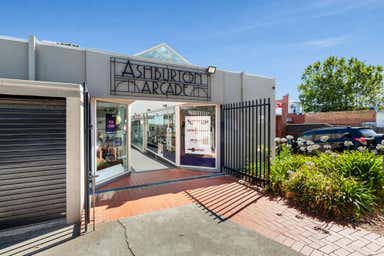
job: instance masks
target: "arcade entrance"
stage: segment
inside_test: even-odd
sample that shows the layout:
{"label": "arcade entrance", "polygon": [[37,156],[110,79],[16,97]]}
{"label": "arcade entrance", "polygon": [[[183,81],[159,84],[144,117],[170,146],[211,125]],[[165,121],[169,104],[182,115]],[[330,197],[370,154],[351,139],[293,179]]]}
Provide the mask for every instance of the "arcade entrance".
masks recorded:
{"label": "arcade entrance", "polygon": [[96,154],[96,192],[100,193],[113,190],[120,190],[140,186],[156,185],[162,183],[214,175],[218,174],[217,144],[218,130],[217,116],[219,109],[215,104],[206,104],[179,102],[135,101],[125,104],[102,101],[96,101],[96,118],[97,122],[95,135],[97,135]]}

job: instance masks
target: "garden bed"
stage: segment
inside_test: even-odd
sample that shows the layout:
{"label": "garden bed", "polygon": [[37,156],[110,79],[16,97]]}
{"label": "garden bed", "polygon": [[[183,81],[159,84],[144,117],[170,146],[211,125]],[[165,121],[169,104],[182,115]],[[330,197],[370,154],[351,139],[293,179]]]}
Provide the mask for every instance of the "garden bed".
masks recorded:
{"label": "garden bed", "polygon": [[382,156],[373,153],[367,150],[355,151],[346,151],[339,153],[332,152],[327,149],[327,153],[312,150],[310,154],[293,154],[288,144],[279,145],[279,152],[273,162],[271,169],[270,184],[268,191],[273,194],[277,194],[284,197],[291,203],[309,213],[333,220],[345,221],[356,224],[363,225],[368,228],[371,226],[368,222],[384,223],[381,217],[383,205],[384,191],[384,175],[382,165]]}

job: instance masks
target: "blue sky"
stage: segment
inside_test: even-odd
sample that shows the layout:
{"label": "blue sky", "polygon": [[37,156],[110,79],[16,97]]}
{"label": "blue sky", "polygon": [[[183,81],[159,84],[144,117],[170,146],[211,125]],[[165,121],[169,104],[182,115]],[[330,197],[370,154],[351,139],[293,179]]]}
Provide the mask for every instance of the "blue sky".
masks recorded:
{"label": "blue sky", "polygon": [[297,98],[297,86],[304,68],[316,60],[322,60],[331,55],[350,57],[356,57],[371,64],[384,64],[384,0],[374,0],[272,1],[255,0],[251,1],[198,1],[111,1],[15,1],[1,0],[0,5],[0,35],[25,38],[32,34],[43,40],[69,42],[78,44],[82,47],[134,54],[159,43],[166,42],[194,64],[205,66],[214,65],[221,69],[246,72],[277,78],[277,98],[289,92],[292,99]]}

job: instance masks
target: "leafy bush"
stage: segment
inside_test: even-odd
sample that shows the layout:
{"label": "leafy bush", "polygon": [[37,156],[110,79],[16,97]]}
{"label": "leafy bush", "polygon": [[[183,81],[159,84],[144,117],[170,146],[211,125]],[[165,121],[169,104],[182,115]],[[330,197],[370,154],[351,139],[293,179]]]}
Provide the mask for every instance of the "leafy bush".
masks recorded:
{"label": "leafy bush", "polygon": [[271,186],[270,189],[275,192],[281,192],[283,182],[289,178],[289,174],[297,171],[306,161],[307,156],[292,154],[289,148],[283,147],[279,154],[276,157],[272,163],[271,167],[270,176],[270,182]]}
{"label": "leafy bush", "polygon": [[308,167],[303,167],[293,174],[291,179],[288,180],[283,184],[286,191],[294,192],[295,196],[295,201],[301,204],[301,206],[317,211],[323,215],[335,217],[351,217],[358,219],[365,213],[373,212],[375,197],[372,192],[361,183],[358,182],[352,178],[346,178],[334,173],[331,175],[327,175],[321,172],[312,170]]}
{"label": "leafy bush", "polygon": [[332,154],[320,153],[313,156],[297,154],[292,154],[289,149],[283,147],[272,163],[269,189],[274,192],[281,193],[293,192],[294,196],[293,200],[302,206],[308,209],[313,209],[326,216],[347,217],[351,217],[357,219],[364,215],[372,212],[382,205],[384,193],[384,174],[382,168],[381,158],[367,151],[348,151],[338,154]]}
{"label": "leafy bush", "polygon": [[335,170],[345,177],[349,177],[351,176],[368,187],[378,192],[383,189],[384,181],[384,174],[383,172],[381,158],[374,155],[367,151],[363,152],[353,151],[347,151],[342,154],[341,153],[335,162]]}

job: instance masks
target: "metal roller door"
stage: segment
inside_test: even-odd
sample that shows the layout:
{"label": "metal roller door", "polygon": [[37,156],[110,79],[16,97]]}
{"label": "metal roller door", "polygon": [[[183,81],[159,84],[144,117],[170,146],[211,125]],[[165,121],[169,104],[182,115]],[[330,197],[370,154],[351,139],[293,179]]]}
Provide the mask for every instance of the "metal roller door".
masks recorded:
{"label": "metal roller door", "polygon": [[0,229],[8,228],[56,218],[65,217],[66,211],[66,99],[53,98],[0,96]]}

